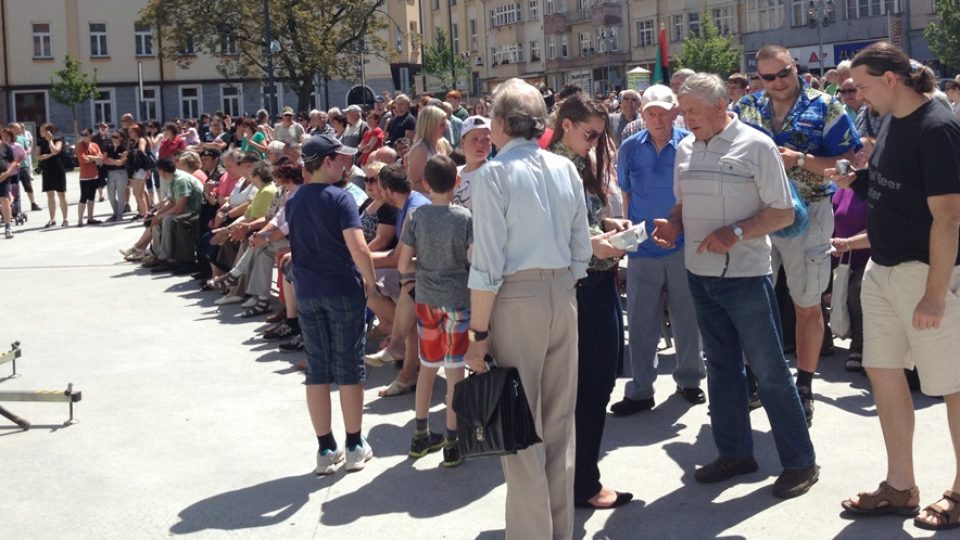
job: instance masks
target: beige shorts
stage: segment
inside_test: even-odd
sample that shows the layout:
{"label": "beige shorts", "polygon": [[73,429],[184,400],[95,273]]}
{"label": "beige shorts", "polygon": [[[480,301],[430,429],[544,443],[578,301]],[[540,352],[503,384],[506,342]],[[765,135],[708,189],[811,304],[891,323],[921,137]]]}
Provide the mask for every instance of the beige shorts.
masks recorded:
{"label": "beige shorts", "polygon": [[782,238],[771,234],[773,275],[776,280],[780,266],[783,266],[790,296],[796,307],[805,307],[820,306],[821,297],[829,285],[831,270],[831,239],[834,227],[833,209],[830,199],[826,198],[812,204],[808,208],[808,227],[802,234],[789,238]]}
{"label": "beige shorts", "polygon": [[913,369],[916,365],[923,393],[937,397],[960,392],[960,298],[957,294],[960,289],[960,267],[954,269],[946,299],[946,310],[939,329],[915,330],[912,323],[914,311],[925,290],[929,266],[920,262],[910,262],[891,267],[877,265],[871,260],[865,269],[861,292],[864,334],[863,367],[868,368]]}
{"label": "beige shorts", "polygon": [[395,302],[399,299],[401,288],[399,284],[399,271],[395,268],[383,268],[375,270],[375,276],[377,280],[377,285],[383,294],[389,297]]}

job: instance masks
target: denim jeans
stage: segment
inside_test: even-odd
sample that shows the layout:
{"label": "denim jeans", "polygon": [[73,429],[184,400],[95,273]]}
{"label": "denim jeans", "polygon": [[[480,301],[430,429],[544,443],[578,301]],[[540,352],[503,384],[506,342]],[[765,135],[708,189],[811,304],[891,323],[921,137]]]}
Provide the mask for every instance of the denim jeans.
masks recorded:
{"label": "denim jeans", "polygon": [[707,363],[709,406],[715,444],[721,457],[753,457],[753,441],[749,416],[747,380],[744,362],[745,355],[758,381],[758,392],[769,420],[782,467],[786,469],[796,469],[811,466],[815,461],[815,454],[796,387],[784,357],[774,290],[770,276],[735,278],[706,277],[688,273],[690,288],[694,300]]}
{"label": "denim jeans", "polygon": [[364,384],[366,375],[363,357],[365,348],[365,320],[366,298],[361,290],[354,294],[338,296],[305,297],[297,296],[299,322],[303,335],[307,363],[305,385],[321,385],[334,384],[343,385]]}

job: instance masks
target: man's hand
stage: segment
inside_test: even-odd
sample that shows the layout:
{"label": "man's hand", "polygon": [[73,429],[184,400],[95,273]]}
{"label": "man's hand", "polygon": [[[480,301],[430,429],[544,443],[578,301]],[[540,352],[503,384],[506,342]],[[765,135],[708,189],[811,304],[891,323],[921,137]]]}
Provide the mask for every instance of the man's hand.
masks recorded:
{"label": "man's hand", "polygon": [[849,189],[852,184],[856,179],[857,176],[855,171],[851,170],[852,171],[845,175],[839,175],[836,168],[828,168],[824,170],[824,176],[828,179],[836,183],[839,188]]}
{"label": "man's hand", "polygon": [[918,303],[914,311],[913,318],[913,326],[917,331],[921,331],[940,328],[941,323],[944,315],[946,301],[944,297],[937,299],[931,299],[925,294]]}
{"label": "man's hand", "polygon": [[799,159],[804,153],[781,146],[777,146],[785,167],[788,170],[796,167]]}
{"label": "man's hand", "polygon": [[677,224],[666,219],[654,219],[655,228],[652,234],[653,241],[661,248],[670,249],[674,248],[677,239],[680,233],[680,228]]}
{"label": "man's hand", "polygon": [[705,251],[718,254],[725,254],[729,252],[738,241],[738,239],[731,226],[727,226],[715,230],[706,237],[701,243],[697,250],[697,254],[701,254]]}
{"label": "man's hand", "polygon": [[477,373],[484,373],[488,371],[488,366],[484,360],[489,350],[489,337],[482,341],[474,342],[470,343],[467,351],[465,355],[465,362],[468,368]]}
{"label": "man's hand", "polygon": [[604,231],[610,231],[621,232],[628,229],[633,225],[629,219],[606,218],[601,221],[601,226]]}
{"label": "man's hand", "polygon": [[230,240],[237,243],[242,242],[246,237],[246,235],[249,230],[249,225],[246,223],[240,223],[230,228]]}
{"label": "man's hand", "polygon": [[604,259],[622,257],[626,254],[624,251],[618,249],[609,243],[609,238],[619,232],[616,230],[611,230],[611,231],[593,236],[591,240],[593,255],[600,259]]}
{"label": "man's hand", "polygon": [[266,238],[259,233],[251,236],[248,241],[250,248],[258,248],[268,243]]}

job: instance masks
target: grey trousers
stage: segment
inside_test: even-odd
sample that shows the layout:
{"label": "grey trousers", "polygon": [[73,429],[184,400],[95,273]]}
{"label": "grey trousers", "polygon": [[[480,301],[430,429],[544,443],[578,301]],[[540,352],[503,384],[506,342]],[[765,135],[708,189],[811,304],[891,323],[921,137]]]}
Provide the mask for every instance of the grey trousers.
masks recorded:
{"label": "grey trousers", "polygon": [[248,249],[243,257],[250,255],[252,259],[249,266],[248,277],[247,294],[263,298],[269,297],[274,267],[276,267],[276,257],[279,252],[289,246],[289,242],[285,239],[267,244],[258,249]]}
{"label": "grey trousers", "polygon": [[657,346],[659,342],[662,316],[662,289],[666,286],[670,320],[677,353],[677,366],[673,375],[677,384],[684,388],[698,388],[706,375],[699,330],[694,306],[689,287],[682,249],[674,253],[660,258],[630,258],[628,262],[627,281],[630,374],[633,379],[626,384],[625,397],[635,400],[651,399],[654,395],[654,383],[657,377],[658,357]]}
{"label": "grey trousers", "polygon": [[108,171],[107,183],[108,193],[108,197],[113,213],[113,217],[119,219],[123,217],[125,204],[125,191],[128,181],[127,173],[125,169],[113,170]]}

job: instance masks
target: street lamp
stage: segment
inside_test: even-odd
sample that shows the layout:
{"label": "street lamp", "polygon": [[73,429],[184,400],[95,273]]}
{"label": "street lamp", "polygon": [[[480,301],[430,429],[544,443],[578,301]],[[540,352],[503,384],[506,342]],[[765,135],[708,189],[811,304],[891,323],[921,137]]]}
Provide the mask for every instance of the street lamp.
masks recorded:
{"label": "street lamp", "polygon": [[819,54],[820,76],[822,77],[825,71],[823,42],[822,33],[822,28],[830,25],[835,22],[835,8],[833,0],[810,0],[807,7],[807,24],[810,29],[816,28],[818,37],[819,49]]}

